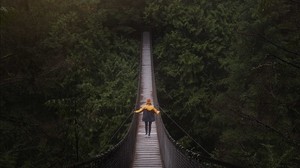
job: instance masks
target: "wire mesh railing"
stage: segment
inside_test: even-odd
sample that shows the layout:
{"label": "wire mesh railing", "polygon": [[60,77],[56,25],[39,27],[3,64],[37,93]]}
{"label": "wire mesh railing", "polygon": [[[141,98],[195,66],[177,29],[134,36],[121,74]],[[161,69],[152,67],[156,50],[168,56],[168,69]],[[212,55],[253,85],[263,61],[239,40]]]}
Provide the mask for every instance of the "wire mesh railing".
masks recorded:
{"label": "wire mesh railing", "polygon": [[132,120],[131,125],[126,135],[118,144],[111,148],[107,151],[92,159],[73,165],[68,168],[115,168],[126,167],[130,167],[132,163],[134,155],[133,155],[135,148],[135,143],[136,139],[137,129],[138,116],[134,115]]}
{"label": "wire mesh railing", "polygon": [[[165,127],[162,119],[160,114],[156,118],[157,132],[160,148],[161,157],[164,163],[164,167],[169,168],[201,168],[199,167],[211,168],[223,167],[230,168],[241,168],[235,165],[212,158],[210,153],[209,153],[200,145],[204,153],[211,157],[207,157],[199,153],[194,152],[185,148],[174,140]],[[162,112],[164,114],[168,117],[171,117],[161,108],[159,108],[159,104],[158,102],[156,85],[155,80],[154,65],[153,63],[152,46],[150,46],[150,50],[152,69],[152,75],[153,97],[153,102],[154,106],[158,107]],[[169,119],[173,121],[172,118]],[[149,43],[152,45],[152,42]]]}
{"label": "wire mesh railing", "polygon": [[[185,148],[179,143],[174,140],[165,127],[162,120],[161,116],[157,116],[157,124],[156,122],[160,146],[161,154],[162,159],[163,157],[165,167],[180,168],[184,167],[185,168],[198,168],[202,167],[209,168],[241,168],[241,167],[230,163],[219,160],[213,158],[211,154],[207,154],[207,150],[203,149],[203,154],[195,152],[192,151]],[[168,117],[170,117],[169,115],[165,113],[163,109],[160,108],[161,112]]]}
{"label": "wire mesh railing", "polygon": [[[178,144],[176,146],[176,141],[172,138],[166,129],[161,118],[161,115],[156,115],[156,119],[157,133],[160,149],[161,158],[162,158],[164,165],[164,167],[169,168],[197,168],[201,166],[198,162],[185,153],[188,150],[184,150],[182,146]],[[153,60],[153,56],[151,50],[152,50],[152,46],[150,46],[150,52],[152,63],[151,61],[152,67],[152,75],[153,97],[153,102],[154,106],[159,107],[155,78]],[[152,45],[152,42],[150,42],[150,45]]]}
{"label": "wire mesh railing", "polygon": [[[127,133],[123,139],[117,144],[104,153],[103,153],[96,157],[89,160],[83,162],[77,163],[68,167],[69,168],[120,168],[120,167],[124,168],[128,168],[132,165],[134,157],[137,132],[138,122],[139,116],[137,115],[133,115],[131,123]],[[138,79],[138,85],[136,101],[135,105],[135,109],[139,108],[140,104],[140,99],[141,71],[139,71]],[[140,55],[140,57],[139,70],[141,70],[142,63],[141,59],[142,55]],[[142,49],[142,45],[140,45],[140,52]],[[130,113],[131,117],[133,113]]]}

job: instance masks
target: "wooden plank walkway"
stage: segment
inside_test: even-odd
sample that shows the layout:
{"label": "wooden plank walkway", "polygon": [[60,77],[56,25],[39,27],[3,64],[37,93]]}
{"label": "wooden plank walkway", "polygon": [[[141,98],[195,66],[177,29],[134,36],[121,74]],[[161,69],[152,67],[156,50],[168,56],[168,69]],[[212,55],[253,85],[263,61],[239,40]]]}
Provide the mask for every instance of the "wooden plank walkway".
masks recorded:
{"label": "wooden plank walkway", "polygon": [[[150,137],[145,136],[145,127],[144,122],[140,119],[142,119],[142,113],[139,114],[138,132],[136,146],[136,150],[133,164],[133,168],[163,168],[163,166],[160,154],[159,145],[156,126],[155,122],[152,123],[152,128]],[[152,69],[151,62],[152,64],[150,49],[150,32],[143,32],[143,43],[142,58],[142,62],[141,89],[141,100],[140,105],[144,104],[146,99],[149,98],[153,101],[152,88]]]}

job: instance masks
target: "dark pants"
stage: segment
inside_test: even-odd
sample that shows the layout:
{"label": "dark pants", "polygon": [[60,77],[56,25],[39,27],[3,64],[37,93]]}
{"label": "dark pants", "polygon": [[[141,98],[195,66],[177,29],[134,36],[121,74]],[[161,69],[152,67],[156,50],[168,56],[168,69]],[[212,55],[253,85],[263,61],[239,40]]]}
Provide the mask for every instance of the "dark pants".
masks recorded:
{"label": "dark pants", "polygon": [[145,128],[146,136],[148,134],[150,137],[151,130],[151,126],[152,122],[146,121],[145,122]]}

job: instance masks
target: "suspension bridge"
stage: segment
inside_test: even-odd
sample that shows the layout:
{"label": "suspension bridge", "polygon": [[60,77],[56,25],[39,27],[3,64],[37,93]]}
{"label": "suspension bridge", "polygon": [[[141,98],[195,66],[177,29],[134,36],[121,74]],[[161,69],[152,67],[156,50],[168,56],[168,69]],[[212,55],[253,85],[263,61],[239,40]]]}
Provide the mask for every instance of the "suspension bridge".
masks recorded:
{"label": "suspension bridge", "polygon": [[[132,121],[125,137],[116,145],[104,153],[92,159],[72,165],[68,168],[151,168],[180,168],[225,167],[236,168],[240,167],[213,158],[201,145],[196,142],[203,150],[203,154],[193,152],[184,148],[173,139],[165,128],[160,115],[156,115],[156,121],[152,123],[151,137],[145,137],[144,123],[141,119],[141,113],[132,115]],[[135,109],[138,109],[145,101],[148,97],[152,100],[155,107],[159,108],[155,83],[151,42],[151,36],[150,32],[142,32],[142,40],[139,79],[138,90]],[[160,110],[168,117],[170,116],[160,108]],[[182,128],[178,125],[180,129]]]}

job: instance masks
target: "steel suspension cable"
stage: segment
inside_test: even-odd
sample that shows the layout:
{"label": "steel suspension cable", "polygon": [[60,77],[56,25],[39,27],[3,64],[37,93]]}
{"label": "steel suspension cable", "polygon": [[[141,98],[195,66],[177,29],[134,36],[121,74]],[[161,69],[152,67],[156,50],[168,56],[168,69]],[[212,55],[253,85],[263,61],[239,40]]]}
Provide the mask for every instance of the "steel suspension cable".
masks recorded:
{"label": "steel suspension cable", "polygon": [[119,125],[117,130],[116,131],[110,139],[106,145],[111,142],[116,135],[124,125],[127,121],[133,114],[131,111],[130,115],[128,115],[126,119],[120,124],[122,125]]}
{"label": "steel suspension cable", "polygon": [[166,114],[166,115],[177,127],[181,129],[181,131],[182,131],[192,140],[207,154],[212,158],[213,158],[212,154],[210,153],[201,145],[190,135],[174,120],[169,116],[171,115],[168,115],[165,111],[165,110],[160,107],[159,107],[164,114]]}

